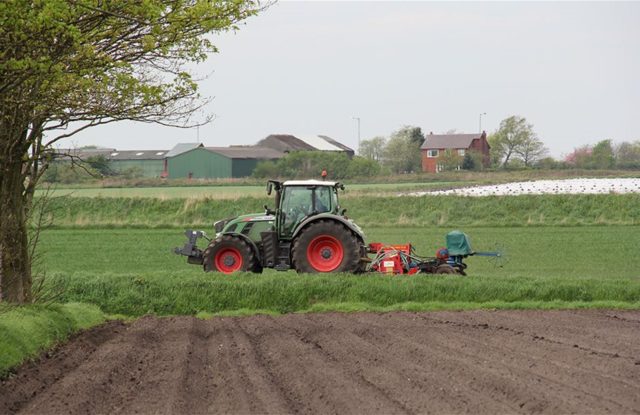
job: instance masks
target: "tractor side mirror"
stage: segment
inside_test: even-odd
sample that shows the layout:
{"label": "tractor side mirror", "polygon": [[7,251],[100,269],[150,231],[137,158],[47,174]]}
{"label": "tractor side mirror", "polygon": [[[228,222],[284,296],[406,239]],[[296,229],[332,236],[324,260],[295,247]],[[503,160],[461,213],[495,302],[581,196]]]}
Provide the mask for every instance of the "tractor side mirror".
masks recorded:
{"label": "tractor side mirror", "polygon": [[[273,186],[274,185],[270,182],[268,182],[267,185],[267,195],[271,195]],[[266,209],[266,204],[265,207]]]}
{"label": "tractor side mirror", "polygon": [[276,213],[275,210],[271,210],[266,204],[263,206],[265,210],[265,214],[268,215],[274,215]]}

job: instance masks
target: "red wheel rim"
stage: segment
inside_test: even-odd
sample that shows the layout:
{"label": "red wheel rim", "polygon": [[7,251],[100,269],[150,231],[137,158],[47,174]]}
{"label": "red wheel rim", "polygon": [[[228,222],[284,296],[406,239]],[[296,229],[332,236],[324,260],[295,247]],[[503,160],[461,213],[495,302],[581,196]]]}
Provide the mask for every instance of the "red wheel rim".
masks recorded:
{"label": "red wheel rim", "polygon": [[228,248],[224,248],[217,252],[214,259],[216,269],[221,272],[229,274],[239,270],[242,268],[242,258],[241,254],[239,250],[235,248],[230,247]]}
{"label": "red wheel rim", "polygon": [[316,271],[323,272],[330,272],[338,268],[342,261],[344,256],[344,252],[343,247],[340,241],[333,237],[328,235],[321,235],[312,240],[307,249],[307,258],[310,264]]}

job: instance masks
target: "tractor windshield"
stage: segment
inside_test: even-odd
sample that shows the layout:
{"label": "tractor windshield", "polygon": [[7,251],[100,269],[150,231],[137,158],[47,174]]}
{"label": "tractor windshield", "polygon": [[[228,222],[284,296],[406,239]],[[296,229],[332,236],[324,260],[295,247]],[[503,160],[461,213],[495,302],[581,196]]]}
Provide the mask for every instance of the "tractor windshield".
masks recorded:
{"label": "tractor windshield", "polygon": [[290,186],[285,188],[282,198],[281,211],[281,227],[283,235],[291,234],[296,225],[306,217],[313,214],[331,212],[335,204],[332,188],[328,186]]}

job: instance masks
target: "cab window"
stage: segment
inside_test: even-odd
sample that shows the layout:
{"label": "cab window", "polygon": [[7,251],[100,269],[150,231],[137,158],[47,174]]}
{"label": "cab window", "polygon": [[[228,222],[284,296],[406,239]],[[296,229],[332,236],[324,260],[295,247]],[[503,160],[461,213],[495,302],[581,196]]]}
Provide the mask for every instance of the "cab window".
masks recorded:
{"label": "cab window", "polygon": [[311,213],[312,209],[312,202],[313,190],[312,188],[292,186],[285,189],[285,192],[283,196],[283,204],[281,207],[281,211],[283,215],[282,229],[284,234],[290,233],[295,224]]}
{"label": "cab window", "polygon": [[317,187],[315,190],[315,211],[319,213],[330,212],[332,205],[331,201],[332,199],[332,193],[329,187],[324,186],[322,187]]}

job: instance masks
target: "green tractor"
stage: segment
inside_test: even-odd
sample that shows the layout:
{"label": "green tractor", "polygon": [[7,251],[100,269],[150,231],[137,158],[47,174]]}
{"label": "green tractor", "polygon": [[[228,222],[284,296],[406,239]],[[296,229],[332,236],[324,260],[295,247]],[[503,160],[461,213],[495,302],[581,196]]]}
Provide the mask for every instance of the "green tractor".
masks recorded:
{"label": "green tractor", "polygon": [[354,273],[364,272],[369,261],[363,232],[353,221],[345,216],[346,209],[341,209],[338,200],[338,190],[345,187],[339,182],[311,180],[300,180],[281,182],[270,179],[267,184],[267,194],[271,195],[275,190],[275,210],[265,206],[265,212],[240,216],[219,221],[214,224],[215,236],[203,251],[196,246],[197,239],[201,237],[208,238],[204,232],[189,230],[185,232],[188,240],[184,247],[175,249],[176,254],[187,256],[189,263],[203,266],[204,270],[230,273],[241,271],[262,272],[263,268],[282,270],[294,269],[298,272],[311,273],[343,272]]}

